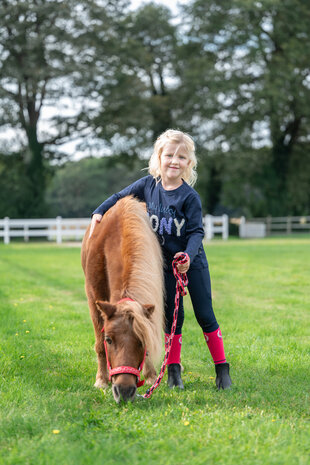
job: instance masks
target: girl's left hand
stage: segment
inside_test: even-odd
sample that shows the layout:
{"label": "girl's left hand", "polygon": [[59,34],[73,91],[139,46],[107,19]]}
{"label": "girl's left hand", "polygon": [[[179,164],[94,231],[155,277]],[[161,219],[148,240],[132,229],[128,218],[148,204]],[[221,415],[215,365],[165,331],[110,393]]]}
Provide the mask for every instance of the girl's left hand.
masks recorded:
{"label": "girl's left hand", "polygon": [[[183,264],[177,264],[177,268],[180,273],[186,273],[188,270],[190,266],[190,259],[188,256],[188,260]],[[183,252],[179,252],[174,255],[174,259],[178,257],[183,254]]]}

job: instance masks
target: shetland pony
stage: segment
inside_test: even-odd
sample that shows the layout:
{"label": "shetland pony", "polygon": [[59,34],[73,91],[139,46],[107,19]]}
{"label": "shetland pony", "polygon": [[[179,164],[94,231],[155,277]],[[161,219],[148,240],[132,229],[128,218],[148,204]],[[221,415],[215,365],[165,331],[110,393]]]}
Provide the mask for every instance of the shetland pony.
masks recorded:
{"label": "shetland pony", "polygon": [[[154,365],[158,363],[161,353],[161,337],[163,325],[163,266],[161,249],[157,239],[151,228],[145,205],[132,197],[127,197],[120,200],[107,212],[96,226],[90,238],[88,228],[83,239],[81,255],[85,279],[85,288],[95,335],[95,350],[97,354],[98,364],[95,386],[99,388],[107,388],[109,377],[107,366],[106,352],[111,368],[123,366],[139,368],[146,351],[145,363],[143,371],[147,383],[152,383],[156,377]],[[137,376],[127,373],[112,375],[112,390],[116,402],[132,400],[136,397]]]}

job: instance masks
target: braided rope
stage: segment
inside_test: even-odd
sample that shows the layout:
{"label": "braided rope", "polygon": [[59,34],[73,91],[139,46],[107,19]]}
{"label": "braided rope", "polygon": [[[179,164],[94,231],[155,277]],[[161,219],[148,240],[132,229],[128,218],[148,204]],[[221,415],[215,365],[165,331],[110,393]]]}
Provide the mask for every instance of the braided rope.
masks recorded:
{"label": "braided rope", "polygon": [[189,260],[188,254],[184,253],[178,257],[172,262],[173,273],[175,277],[176,281],[175,307],[173,317],[173,322],[170,335],[167,343],[165,349],[165,355],[164,360],[161,367],[159,375],[154,383],[146,392],[142,397],[145,398],[150,398],[154,390],[159,386],[164,375],[167,364],[168,359],[172,344],[172,341],[175,333],[178,314],[179,306],[180,295],[184,296],[187,294],[186,287],[188,284],[188,279],[186,273],[184,274],[178,272],[177,267],[178,264],[184,264]]}

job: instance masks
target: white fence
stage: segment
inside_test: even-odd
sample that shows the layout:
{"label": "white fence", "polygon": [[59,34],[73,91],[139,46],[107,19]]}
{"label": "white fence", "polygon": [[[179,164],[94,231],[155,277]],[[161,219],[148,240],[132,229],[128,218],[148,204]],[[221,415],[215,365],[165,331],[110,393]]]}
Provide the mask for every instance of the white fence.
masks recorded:
{"label": "white fence", "polygon": [[[28,241],[30,237],[44,238],[61,244],[64,239],[69,240],[81,240],[90,222],[90,218],[74,219],[64,219],[59,216],[57,218],[49,219],[11,219],[7,217],[0,221],[0,241],[3,237],[5,245],[9,243],[11,238],[18,237],[24,238],[24,241]],[[242,217],[239,219],[231,219],[231,223],[238,224],[240,237],[263,237],[275,234],[288,234],[302,232],[310,233],[310,216],[300,216],[298,217],[273,217],[246,219]],[[220,234],[225,241],[229,235],[229,219],[227,215],[218,216],[206,215],[203,219],[206,240],[210,240],[214,238],[215,234]]]}
{"label": "white fence", "polygon": [[[81,240],[83,237],[87,228],[90,223],[90,218],[76,219],[64,219],[59,216],[57,218],[51,219],[11,219],[7,217],[0,221],[0,238],[4,238],[4,243],[7,244],[10,242],[10,238],[19,237],[24,238],[24,241],[28,241],[30,237],[45,238],[49,240],[55,241],[60,244],[64,239],[71,240]],[[204,220],[205,237],[208,240],[212,239],[216,233],[221,234],[223,239],[228,239],[228,215],[218,216],[205,215]]]}
{"label": "white fence", "polygon": [[261,218],[245,219],[243,216],[240,221],[239,233],[240,237],[261,237],[273,235],[288,234],[304,232],[305,233],[310,233],[310,216],[288,216],[286,217],[271,217]]}
{"label": "white fence", "polygon": [[247,221],[244,216],[240,218],[239,227],[239,236],[242,238],[261,238],[266,236],[266,225],[264,222],[252,221]]}
{"label": "white fence", "polygon": [[219,232],[222,236],[222,239],[226,240],[227,238],[228,240],[229,230],[229,220],[228,215],[225,214],[221,216],[217,216],[207,215],[204,218],[205,239],[209,240],[213,239],[215,234]]}
{"label": "white fence", "polygon": [[82,240],[88,225],[90,224],[90,218],[76,219],[64,219],[59,216],[57,218],[51,219],[10,219],[7,217],[0,221],[0,238],[3,237],[5,245],[9,243],[11,237],[23,237],[25,241],[29,241],[29,237],[45,237],[49,240],[56,240],[57,243],[61,243],[64,238],[71,240]]}

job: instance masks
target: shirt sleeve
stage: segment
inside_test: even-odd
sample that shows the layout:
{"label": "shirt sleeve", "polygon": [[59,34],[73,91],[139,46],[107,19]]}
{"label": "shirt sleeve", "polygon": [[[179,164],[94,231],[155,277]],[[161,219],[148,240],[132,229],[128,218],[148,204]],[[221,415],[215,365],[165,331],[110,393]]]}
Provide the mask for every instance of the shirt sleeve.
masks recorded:
{"label": "shirt sleeve", "polygon": [[202,220],[202,208],[200,199],[198,195],[191,195],[187,200],[185,206],[185,214],[187,222],[186,233],[187,245],[185,251],[189,256],[192,264],[194,259],[198,252],[200,246],[204,237],[204,230]]}
{"label": "shirt sleeve", "polygon": [[142,201],[145,201],[144,190],[148,177],[143,177],[132,184],[128,186],[119,192],[114,194],[107,199],[98,207],[93,211],[92,215],[99,213],[99,214],[104,215],[111,207],[115,205],[117,201],[129,195],[132,195]]}

